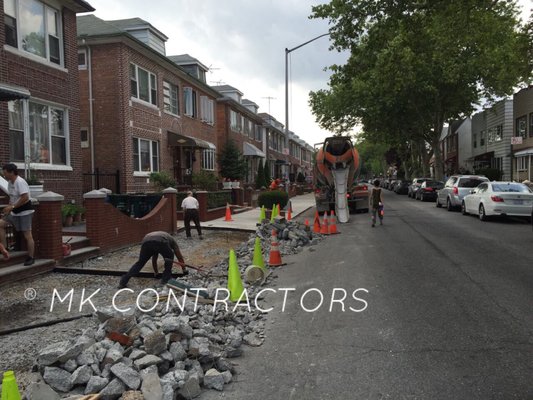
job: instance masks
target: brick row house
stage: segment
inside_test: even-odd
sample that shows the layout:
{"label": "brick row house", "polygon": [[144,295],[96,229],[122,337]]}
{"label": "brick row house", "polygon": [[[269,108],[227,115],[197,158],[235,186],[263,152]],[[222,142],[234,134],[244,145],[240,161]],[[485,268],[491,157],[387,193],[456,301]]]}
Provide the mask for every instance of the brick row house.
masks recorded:
{"label": "brick row house", "polygon": [[511,148],[513,155],[512,172],[516,180],[521,181],[527,180],[532,181],[533,177],[533,166],[532,162],[533,150],[533,85],[514,94],[513,101],[513,115],[514,117],[513,132],[514,141],[518,144],[513,144]]}
{"label": "brick row house", "polygon": [[270,174],[272,178],[289,179],[289,159],[288,138],[284,129],[284,125],[275,119],[274,117],[267,113],[258,114],[262,117],[265,128],[268,148],[268,158],[270,170]]}
{"label": "brick row house", "polygon": [[264,162],[266,158],[266,150],[265,136],[262,118],[258,114],[258,105],[250,100],[242,98],[243,93],[237,89],[229,85],[220,85],[212,87],[224,96],[217,100],[217,134],[219,146],[222,148],[229,139],[234,142],[247,161],[247,172],[244,182],[251,184],[255,183],[256,172],[260,161]]}
{"label": "brick row house", "polygon": [[1,9],[2,13],[0,35],[0,157],[2,163],[13,162],[22,170],[21,174],[28,176],[28,172],[44,183],[44,190],[57,192],[67,199],[81,201],[81,178],[82,162],[80,148],[80,118],[78,70],[77,66],[78,54],[76,34],[76,14],[94,11],[90,4],[81,0],[52,0],[45,3],[38,0],[3,0]]}
{"label": "brick row house", "polygon": [[206,67],[197,72],[198,79],[172,60],[183,61],[180,57],[166,56],[165,48],[166,36],[146,21],[138,18],[113,21],[105,21],[92,15],[78,17],[78,42],[82,120],[83,171],[87,173],[96,171],[111,173],[119,171],[120,192],[143,192],[152,190],[148,178],[151,172],[166,171],[173,175],[178,184],[190,185],[192,174],[201,170],[217,171],[218,167],[216,162],[217,140],[215,109],[217,98],[222,96],[205,83]]}

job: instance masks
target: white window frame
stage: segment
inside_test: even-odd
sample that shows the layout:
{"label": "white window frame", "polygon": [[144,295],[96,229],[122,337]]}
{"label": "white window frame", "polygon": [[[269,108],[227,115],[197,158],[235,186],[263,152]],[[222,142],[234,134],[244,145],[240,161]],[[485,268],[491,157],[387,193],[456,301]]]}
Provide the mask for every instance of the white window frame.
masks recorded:
{"label": "white window frame", "polygon": [[[164,80],[163,83],[163,100],[164,98],[163,107],[164,111],[169,114],[179,116],[179,86],[172,83]],[[173,106],[172,101],[175,100],[175,112],[172,110]],[[173,96],[173,90],[175,90],[175,96]]]}
{"label": "white window frame", "polygon": [[517,157],[517,171],[527,171],[528,169],[529,156],[520,156],[522,157]]}
{"label": "white window frame", "polygon": [[211,125],[215,124],[214,123],[214,101],[207,96],[200,96],[201,110],[200,109],[201,115],[201,121]]}
{"label": "white window frame", "polygon": [[203,149],[202,152],[202,161],[201,168],[204,170],[210,171],[214,171],[215,169],[215,149]]}
{"label": "white window frame", "polygon": [[[144,138],[134,137],[132,141],[137,141],[137,145],[139,150],[138,154],[134,154],[134,145],[132,142],[132,152],[133,156],[132,161],[133,166],[134,176],[148,176],[150,173],[159,171],[160,157],[160,145],[158,141],[149,140]],[[148,171],[140,170],[142,162],[141,155],[141,142],[143,141],[149,143],[150,157],[150,170]],[[138,156],[139,170],[135,169],[134,156]],[[157,153],[155,156],[157,160],[154,164],[154,148],[153,144],[156,144]]]}
{"label": "white window frame", "polygon": [[[20,1],[18,0],[13,0],[15,7],[15,15],[5,14],[14,19],[15,19],[16,35],[17,46],[15,47],[6,43],[4,47],[6,49],[17,49],[20,54],[39,62],[46,62],[53,66],[64,67],[64,41],[63,34],[62,15],[61,11],[39,0],[31,0],[43,6],[44,45],[46,56],[44,57],[24,49],[21,36]],[[49,36],[53,36],[57,38],[59,43],[59,64],[50,60],[50,40]],[[50,33],[48,22],[48,12],[56,13],[57,29],[57,36]]]}
{"label": "white window frame", "polygon": [[[515,124],[516,133],[515,131],[515,137],[520,137],[527,138],[527,115],[524,115],[517,118],[516,117]],[[523,123],[523,134],[519,133],[521,123]]]}
{"label": "white window frame", "polygon": [[[68,109],[64,106],[36,99],[30,99],[28,100],[19,100],[22,104],[23,124],[23,128],[22,132],[24,140],[24,161],[18,160],[11,160],[18,166],[22,166],[26,163],[31,164],[31,169],[48,170],[71,170],[70,145],[69,122],[69,116]],[[29,116],[30,103],[36,104],[47,108],[48,134],[48,162],[43,162],[40,160],[31,160],[31,136]],[[52,164],[53,152],[53,137],[60,137],[64,138],[65,146],[65,164]],[[63,136],[53,135],[51,111],[54,109],[63,112]],[[11,139],[8,139],[10,143],[11,148]],[[13,130],[9,126],[9,131]]]}
{"label": "white window frame", "polygon": [[[79,50],[78,51],[78,70],[86,70],[87,68],[87,50],[85,49],[81,49]],[[79,63],[79,56],[82,55],[84,56],[84,63],[82,64]]]}
{"label": "white window frame", "polygon": [[[158,107],[158,99],[157,76],[153,73],[146,69],[134,63],[130,63],[130,91],[131,98],[135,99],[148,105]],[[139,70],[146,72],[148,76],[148,101],[140,98]],[[132,93],[131,83],[136,82],[136,94]],[[133,67],[134,71],[131,70],[131,67]],[[134,73],[132,76],[132,71]]]}
{"label": "white window frame", "polygon": [[184,103],[184,115],[193,118],[197,118],[197,95],[195,90],[191,87],[183,87]]}
{"label": "white window frame", "polygon": [[[81,127],[80,130],[80,144],[81,148],[89,148],[89,129],[86,127]],[[87,136],[87,140],[83,140],[83,137],[82,132],[86,132]]]}

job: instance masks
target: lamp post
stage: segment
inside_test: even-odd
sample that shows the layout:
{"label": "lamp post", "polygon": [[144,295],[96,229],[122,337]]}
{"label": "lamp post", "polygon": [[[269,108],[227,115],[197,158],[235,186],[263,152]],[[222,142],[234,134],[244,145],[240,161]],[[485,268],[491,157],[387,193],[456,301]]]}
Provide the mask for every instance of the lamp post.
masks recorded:
{"label": "lamp post", "polygon": [[289,53],[298,49],[322,37],[330,35],[329,33],[325,33],[303,43],[291,49],[285,48],[285,131],[288,138],[289,130],[289,115],[288,94],[288,57]]}

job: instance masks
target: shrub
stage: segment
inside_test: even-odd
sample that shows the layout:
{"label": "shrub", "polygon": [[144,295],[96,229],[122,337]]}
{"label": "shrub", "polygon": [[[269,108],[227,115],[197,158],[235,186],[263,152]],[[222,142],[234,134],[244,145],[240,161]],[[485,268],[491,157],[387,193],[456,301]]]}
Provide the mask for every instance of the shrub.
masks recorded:
{"label": "shrub", "polygon": [[265,183],[265,187],[268,187],[270,184],[272,180],[270,172],[270,165],[268,160],[266,160],[264,164],[264,171]]}
{"label": "shrub", "polygon": [[61,212],[63,217],[73,216],[77,214],[79,209],[79,208],[77,205],[73,204],[64,204],[62,207]]}
{"label": "shrub", "polygon": [[168,172],[164,171],[158,172],[152,172],[149,176],[149,180],[154,186],[155,190],[159,192],[169,187],[176,188],[176,182],[172,176]]}
{"label": "shrub", "polygon": [[297,177],[296,181],[301,184],[304,183],[305,183],[305,177],[302,172],[299,172],[297,176]]}
{"label": "shrub", "polygon": [[258,199],[258,203],[259,207],[263,206],[268,209],[272,209],[274,204],[280,204],[281,209],[285,207],[289,201],[289,197],[287,192],[276,190],[268,191],[260,193]]}
{"label": "shrub", "polygon": [[211,172],[202,170],[198,173],[194,173],[192,176],[192,183],[194,187],[201,190],[212,191],[216,190],[217,186],[217,178],[215,174]]}
{"label": "shrub", "polygon": [[263,163],[262,159],[261,159],[258,166],[256,180],[256,189],[259,189],[264,186],[266,187],[265,181],[265,177]]}
{"label": "shrub", "polygon": [[502,174],[502,173],[499,169],[491,168],[482,168],[484,169],[480,169],[476,170],[476,174],[485,176],[491,181],[497,181],[501,180]]}
{"label": "shrub", "polygon": [[218,161],[220,168],[220,173],[222,177],[231,179],[232,180],[241,180],[247,173],[247,162],[233,140],[228,140],[218,157]]}

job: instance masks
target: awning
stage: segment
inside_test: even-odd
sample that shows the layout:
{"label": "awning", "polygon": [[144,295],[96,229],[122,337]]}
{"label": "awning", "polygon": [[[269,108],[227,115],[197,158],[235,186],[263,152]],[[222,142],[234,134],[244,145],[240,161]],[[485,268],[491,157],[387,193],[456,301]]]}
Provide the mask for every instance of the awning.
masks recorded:
{"label": "awning", "polygon": [[188,136],[169,131],[168,132],[168,137],[169,145],[173,146],[190,147],[195,147],[209,149],[216,149],[216,146],[212,143],[201,139]]}
{"label": "awning", "polygon": [[260,157],[264,158],[267,156],[262,151],[252,144],[247,142],[243,142],[243,156]]}
{"label": "awning", "polygon": [[275,163],[278,165],[284,165],[288,164],[288,162],[284,160],[280,159],[277,159]]}
{"label": "awning", "polygon": [[533,148],[529,148],[529,149],[522,150],[515,153],[514,154],[515,157],[520,157],[524,156],[533,155]]}
{"label": "awning", "polygon": [[7,101],[21,99],[26,99],[30,98],[31,94],[30,94],[29,90],[25,89],[25,88],[5,83],[0,83],[0,101]]}

